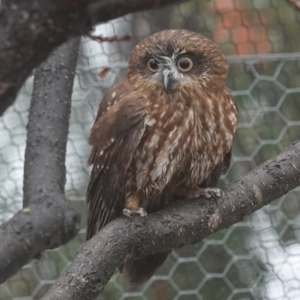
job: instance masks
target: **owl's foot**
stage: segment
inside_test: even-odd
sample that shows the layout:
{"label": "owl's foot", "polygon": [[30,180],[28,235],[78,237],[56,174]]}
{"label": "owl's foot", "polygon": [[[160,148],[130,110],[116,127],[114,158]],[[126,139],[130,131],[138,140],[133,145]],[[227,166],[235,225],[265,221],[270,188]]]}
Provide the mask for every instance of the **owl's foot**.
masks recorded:
{"label": "owl's foot", "polygon": [[212,197],[217,198],[221,198],[224,194],[224,193],[221,189],[217,188],[200,188],[198,189],[197,190],[197,196],[203,196],[207,198],[211,198]]}
{"label": "owl's foot", "polygon": [[140,207],[133,209],[130,210],[125,208],[124,210],[123,208],[123,214],[128,217],[131,218],[131,215],[135,214],[139,214],[142,217],[147,217],[147,213],[145,209]]}
{"label": "owl's foot", "polygon": [[139,207],[139,199],[137,195],[133,194],[127,198],[125,203],[125,207],[123,210],[123,214],[128,217],[131,218],[131,215],[135,214],[139,214],[142,217],[147,217],[147,213],[145,209],[141,207]]}

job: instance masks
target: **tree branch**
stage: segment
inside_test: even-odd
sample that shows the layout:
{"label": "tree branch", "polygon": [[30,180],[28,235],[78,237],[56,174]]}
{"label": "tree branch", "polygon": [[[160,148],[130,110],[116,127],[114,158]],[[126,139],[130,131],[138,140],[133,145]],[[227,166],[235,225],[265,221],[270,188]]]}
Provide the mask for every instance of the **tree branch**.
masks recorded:
{"label": "tree branch", "polygon": [[66,152],[71,106],[71,100],[80,39],[76,38],[67,43],[52,54],[35,72],[33,92],[31,102],[29,121],[27,128],[27,144],[25,154],[24,177],[24,183],[23,194],[24,200],[23,205],[26,207],[29,203],[33,203],[44,195],[55,193],[64,193],[65,179],[65,166]]}
{"label": "tree branch", "polygon": [[287,2],[297,10],[300,11],[300,0],[287,0]]}
{"label": "tree branch", "polygon": [[33,69],[37,66],[58,46],[72,37],[77,36],[89,32],[96,23],[105,22],[132,12],[154,8],[159,8],[166,5],[174,3],[188,1],[186,0],[74,0],[36,0],[30,1],[8,0],[3,0],[0,15],[0,116],[13,103],[20,88]]}
{"label": "tree branch", "polygon": [[76,65],[79,42],[79,37],[62,46],[49,57],[36,71],[28,127],[28,134],[25,158],[24,183],[24,208],[6,223],[0,226],[0,284],[30,260],[45,250],[55,248],[67,242],[78,233],[80,219],[79,214],[72,203],[66,199],[64,194],[65,176],[65,158],[71,103],[71,98]]}
{"label": "tree branch", "polygon": [[149,215],[146,220],[133,216],[133,222],[123,216],[112,222],[82,246],[74,261],[63,273],[56,283],[48,292],[43,299],[48,300],[65,300],[94,299],[102,290],[113,274],[116,268],[121,265],[127,255],[132,255],[136,257],[143,257],[149,254],[162,252],[182,246],[199,242],[204,238],[217,231],[228,227],[242,220],[255,211],[300,185],[300,142],[294,143],[278,156],[266,162],[252,171],[242,178],[231,183],[224,189],[225,195],[221,200],[215,201],[204,199],[193,199],[185,201],[180,201],[159,212]]}

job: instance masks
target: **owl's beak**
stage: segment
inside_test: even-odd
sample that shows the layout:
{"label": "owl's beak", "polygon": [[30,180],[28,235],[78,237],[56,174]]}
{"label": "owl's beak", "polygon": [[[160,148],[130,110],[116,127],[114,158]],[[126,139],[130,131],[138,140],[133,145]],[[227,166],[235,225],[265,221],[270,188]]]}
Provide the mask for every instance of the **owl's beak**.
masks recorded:
{"label": "owl's beak", "polygon": [[173,71],[172,73],[172,71],[168,69],[164,69],[163,73],[164,87],[167,92],[171,90],[174,83]]}

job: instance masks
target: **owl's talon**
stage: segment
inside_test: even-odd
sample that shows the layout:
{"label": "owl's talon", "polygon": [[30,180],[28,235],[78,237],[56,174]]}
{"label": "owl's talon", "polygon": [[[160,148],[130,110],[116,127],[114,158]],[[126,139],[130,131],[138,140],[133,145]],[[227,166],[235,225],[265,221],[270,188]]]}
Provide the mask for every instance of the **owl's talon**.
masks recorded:
{"label": "owl's talon", "polygon": [[123,215],[131,219],[131,211],[127,209],[123,209]]}
{"label": "owl's talon", "polygon": [[141,217],[147,217],[147,211],[143,208],[139,208],[138,207],[137,212]]}
{"label": "owl's talon", "polygon": [[197,196],[203,196],[208,199],[212,197],[216,198],[220,198],[223,197],[224,193],[221,189],[217,188],[201,188],[197,190]]}
{"label": "owl's talon", "polygon": [[147,211],[143,208],[140,207],[135,209],[130,210],[125,208],[124,210],[123,208],[123,214],[131,219],[131,215],[135,214],[139,214],[142,217],[147,217]]}

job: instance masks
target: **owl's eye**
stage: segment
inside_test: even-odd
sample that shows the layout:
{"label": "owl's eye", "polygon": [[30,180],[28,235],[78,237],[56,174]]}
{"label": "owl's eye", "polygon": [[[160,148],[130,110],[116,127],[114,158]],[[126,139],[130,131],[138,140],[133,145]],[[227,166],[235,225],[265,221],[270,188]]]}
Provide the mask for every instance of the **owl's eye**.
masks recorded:
{"label": "owl's eye", "polygon": [[154,58],[150,58],[147,63],[147,65],[148,69],[152,72],[157,72],[157,71],[159,67],[158,63],[157,62]]}
{"label": "owl's eye", "polygon": [[177,65],[178,69],[183,72],[187,72],[191,70],[193,67],[193,62],[191,58],[187,57],[182,57],[178,60]]}

